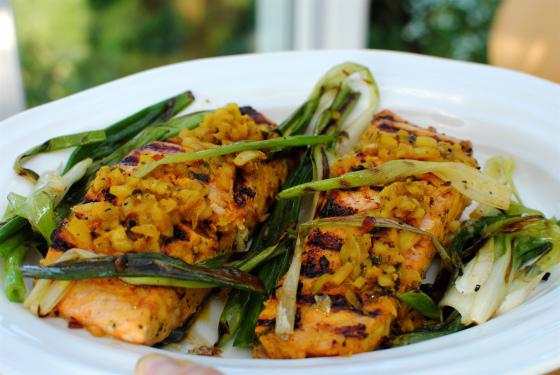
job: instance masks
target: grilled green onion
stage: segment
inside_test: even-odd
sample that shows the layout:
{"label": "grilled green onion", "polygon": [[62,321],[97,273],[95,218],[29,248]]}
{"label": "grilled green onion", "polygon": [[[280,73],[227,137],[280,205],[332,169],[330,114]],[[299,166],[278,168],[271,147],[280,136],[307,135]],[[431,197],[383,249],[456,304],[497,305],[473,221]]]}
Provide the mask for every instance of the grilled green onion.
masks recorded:
{"label": "grilled green onion", "polygon": [[308,100],[285,120],[278,126],[278,129],[284,137],[285,136],[298,135],[304,133],[308,127],[311,121],[317,107],[319,103],[319,98],[313,98]]}
{"label": "grilled green onion", "polygon": [[30,223],[32,229],[40,233],[49,244],[51,235],[58,225],[55,215],[54,209],[62,199],[71,186],[82,178],[91,164],[91,160],[87,159],[78,163],[66,173],[61,176],[55,173],[47,173],[41,176],[37,182],[34,190],[28,198],[11,192],[8,197],[9,204],[8,211],[11,215],[15,215],[25,219]]}
{"label": "grilled green onion", "polygon": [[416,331],[399,335],[391,338],[388,342],[389,347],[395,347],[407,345],[424,341],[448,335],[457,332],[466,328],[461,322],[461,316],[457,311],[453,311],[443,323],[430,324]]}
{"label": "grilled green onion", "polygon": [[[24,305],[27,308],[36,316],[44,316],[50,313],[53,308],[58,304],[72,284],[72,282],[67,280],[58,280],[40,279],[35,282],[30,294],[25,298]],[[96,257],[97,256],[94,252],[78,249],[71,249],[61,254],[63,255],[54,262],[57,263],[75,259],[84,259]]]}
{"label": "grilled green onion", "polygon": [[76,261],[66,261],[43,267],[32,265],[21,266],[21,271],[25,276],[42,279],[63,280],[78,280],[100,278],[118,277],[137,285],[160,285],[190,288],[202,288],[218,286],[235,288],[257,292],[263,292],[263,286],[256,277],[232,267],[209,268],[188,264],[177,258],[157,253],[132,253],[123,255],[98,257]]}
{"label": "grilled green onion", "polygon": [[[521,304],[538,284],[545,272],[560,263],[560,226],[552,219],[546,219],[539,216],[525,216],[498,220],[478,232],[478,236],[483,239],[484,244],[467,264],[462,273],[450,284],[440,305],[452,307],[461,313],[463,324],[473,323],[482,324],[493,316],[502,314]],[[470,242],[476,243],[482,241],[475,237]],[[477,226],[472,223],[466,223],[471,229]],[[481,218],[480,221],[486,222],[489,218]]]}
{"label": "grilled green onion", "polygon": [[38,180],[39,176],[35,171],[23,167],[23,163],[36,155],[50,152],[94,143],[96,144],[103,141],[107,138],[104,130],[97,130],[95,131],[90,131],[57,137],[50,139],[42,144],[34,147],[26,151],[17,157],[13,167],[14,171],[19,175],[27,178],[34,182]]}
{"label": "grilled green onion", "polygon": [[419,312],[424,316],[430,319],[439,320],[441,319],[441,312],[436,302],[432,301],[434,300],[426,294],[422,292],[409,291],[411,292],[397,293],[397,298]]}
{"label": "grilled green onion", "polygon": [[65,172],[81,160],[88,158],[96,161],[110,155],[117,148],[125,142],[129,140],[151,124],[168,120],[188,106],[194,101],[194,95],[189,91],[167,99],[143,109],[120,121],[106,128],[105,132],[107,139],[101,143],[83,145],[75,149],[71,155],[65,167]]}
{"label": "grilled green onion", "polygon": [[[220,318],[220,336],[219,345],[224,345],[230,338],[236,336],[233,345],[237,347],[248,347],[252,345],[254,340],[254,330],[264,302],[268,296],[274,289],[280,279],[286,272],[290,263],[293,241],[292,237],[282,237],[289,229],[297,223],[301,205],[301,199],[278,201],[274,207],[270,217],[265,223],[252,242],[248,255],[257,257],[272,246],[276,247],[275,252],[280,252],[279,256],[266,262],[257,268],[256,273],[263,283],[267,294],[248,293],[238,290],[233,290],[230,295]],[[312,167],[310,161],[310,151],[303,155],[298,166],[285,183],[285,187],[293,186],[311,179],[312,173]]]}
{"label": "grilled green onion", "polygon": [[256,141],[242,141],[202,151],[181,153],[169,155],[157,161],[142,166],[135,172],[135,177],[141,178],[145,176],[161,165],[189,162],[191,161],[212,158],[248,150],[258,150],[258,149],[294,147],[324,143],[334,140],[332,136],[309,136],[301,135],[299,136],[294,136],[274,138],[266,140]]}
{"label": "grilled green onion", "polygon": [[463,322],[468,323],[472,322],[483,323],[494,315],[508,311],[522,302],[534,288],[544,273],[555,264],[560,263],[560,258],[553,260],[545,267],[541,268],[537,265],[544,259],[556,256],[554,248],[560,245],[560,228],[555,222],[536,215],[522,216],[510,216],[502,214],[465,222],[455,236],[449,247],[450,251],[461,253],[461,257],[466,258],[475,255],[448,288],[440,304],[451,306],[461,313]]}
{"label": "grilled green onion", "polygon": [[1,242],[0,243],[0,257],[4,258],[4,257],[8,256],[13,249],[20,244],[25,240],[25,237],[21,231],[20,231],[11,237]]}
{"label": "grilled green onion", "polygon": [[0,224],[0,244],[7,240],[12,236],[16,234],[27,225],[27,221],[25,219],[18,216],[11,216],[4,222]]}
{"label": "grilled green onion", "polygon": [[506,215],[501,213],[494,216],[486,216],[478,219],[465,221],[457,232],[451,236],[451,240],[447,246],[448,252],[453,256],[457,256],[462,260],[470,258],[474,255],[487,239],[502,231],[510,233],[516,232],[522,230],[525,226],[534,221],[542,219],[542,217],[537,215],[519,216]]}
{"label": "grilled green onion", "polygon": [[[218,345],[222,346],[231,339],[232,336],[237,333],[238,329],[244,320],[248,318],[244,314],[253,296],[258,296],[262,299],[261,294],[250,293],[240,290],[232,290],[220,317],[219,326],[219,338]],[[231,263],[231,265],[247,272],[255,268],[265,261],[268,261],[277,256],[288,253],[289,255],[289,248],[280,244],[269,247],[258,253],[250,255],[246,259]]]}
{"label": "grilled green onion", "polygon": [[[330,134],[336,136],[336,142],[324,145],[317,145],[311,148],[311,154],[313,166],[313,181],[321,180],[328,177],[330,172],[330,161],[338,154],[347,152],[350,146],[354,145],[370,122],[379,102],[379,93],[375,81],[368,68],[354,63],[343,63],[332,68],[322,77],[309,98],[320,97],[319,103],[310,124],[312,134]],[[292,333],[294,325],[297,288],[301,265],[303,240],[298,236],[297,244],[287,274],[282,286],[276,290],[278,302],[275,331],[277,335],[283,336]],[[320,194],[315,193],[312,200],[308,201],[305,212],[300,219],[305,220],[314,217]],[[366,103],[359,107],[358,100],[363,96]],[[358,84],[364,89],[360,91],[356,88]],[[353,114],[356,106],[358,114]],[[353,79],[357,77],[359,81]]]}
{"label": "grilled green onion", "polygon": [[139,134],[119,147],[110,154],[103,158],[97,161],[89,168],[88,173],[93,174],[102,166],[115,164],[119,162],[132,151],[154,141],[165,140],[175,136],[183,129],[195,129],[202,121],[206,112],[198,112],[172,119],[157,126],[151,126],[145,129]]}
{"label": "grilled green onion", "polygon": [[278,244],[276,244],[265,249],[255,254],[251,254],[245,258],[228,264],[229,266],[237,268],[245,272],[249,272],[256,268],[262,263],[266,261],[282,254],[286,252],[286,249]]}
{"label": "grilled green onion", "polygon": [[523,204],[520,196],[516,188],[515,184],[513,180],[513,175],[515,168],[515,163],[514,159],[501,156],[496,156],[489,159],[485,162],[483,172],[497,180],[502,184],[510,187],[516,200],[518,204],[522,205]]}
{"label": "grilled green onion", "polygon": [[466,196],[478,202],[494,207],[505,209],[509,208],[512,190],[496,181],[492,178],[483,174],[476,169],[461,163],[451,162],[429,162],[413,160],[391,160],[372,169],[350,172],[337,177],[319,181],[314,181],[287,189],[279,193],[278,198],[285,199],[318,191],[367,186],[383,185],[399,179],[428,173],[432,173],[445,181],[450,182],[453,187]]}
{"label": "grilled green onion", "polygon": [[[245,292],[238,290],[232,290],[221,314],[218,327],[218,332],[219,338],[217,344],[219,347],[223,347],[230,339],[236,335],[242,334],[243,331],[239,330],[248,318],[251,320],[252,316],[247,317],[247,311],[250,310],[251,304],[251,300],[255,294]],[[250,346],[254,342],[251,334],[248,345],[244,342],[233,345],[240,346]],[[259,298],[258,311],[257,316],[260,312],[260,307],[264,298]]]}
{"label": "grilled green onion", "polygon": [[4,257],[4,290],[9,301],[21,303],[24,299],[26,292],[26,290],[22,274],[19,269],[29,248],[28,244],[20,243],[12,249],[8,255]]}
{"label": "grilled green onion", "polygon": [[276,292],[276,295],[278,302],[275,329],[275,333],[281,336],[293,333],[297,306],[297,291],[299,283],[299,280],[305,235],[301,233],[297,237],[291,262],[282,285]]}

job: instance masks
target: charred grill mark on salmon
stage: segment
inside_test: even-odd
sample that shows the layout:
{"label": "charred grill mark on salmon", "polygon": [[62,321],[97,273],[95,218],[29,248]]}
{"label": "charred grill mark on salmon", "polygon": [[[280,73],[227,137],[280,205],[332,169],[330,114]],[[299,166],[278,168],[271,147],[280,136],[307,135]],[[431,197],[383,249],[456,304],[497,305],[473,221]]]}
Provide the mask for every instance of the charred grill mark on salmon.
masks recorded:
{"label": "charred grill mark on salmon", "polygon": [[336,193],[332,194],[328,194],[326,201],[319,211],[318,214],[319,217],[328,217],[343,216],[347,216],[352,215],[356,213],[356,209],[349,207],[344,206],[339,204],[339,203],[336,199]]}
{"label": "charred grill mark on salmon", "polygon": [[208,183],[210,180],[210,176],[207,174],[201,173],[191,172],[191,176],[196,179],[203,182]]}
{"label": "charred grill mark on salmon", "polygon": [[383,130],[385,132],[392,133],[396,133],[400,128],[396,126],[389,122],[383,122],[379,124],[379,129]]}
{"label": "charred grill mark on salmon", "polygon": [[115,195],[111,194],[109,189],[108,188],[103,190],[102,191],[100,195],[101,200],[107,201],[108,202],[113,203],[117,197]]}
{"label": "charred grill mark on salmon", "polygon": [[329,250],[339,251],[341,248],[344,242],[341,238],[332,233],[327,232],[320,229],[313,229],[309,234],[307,242],[308,245],[316,247],[320,249]]}
{"label": "charred grill mark on salmon", "polygon": [[244,106],[240,107],[240,112],[244,115],[246,115],[250,117],[258,124],[266,124],[271,125],[272,123],[267,117],[250,106]]}
{"label": "charred grill mark on salmon", "polygon": [[247,182],[243,176],[239,169],[237,169],[235,175],[233,190],[233,197],[236,204],[240,207],[244,207],[247,203],[248,199],[254,198],[256,193],[254,190],[247,186]]}
{"label": "charred grill mark on salmon", "polygon": [[121,163],[122,165],[131,167],[133,166],[137,166],[139,162],[139,157],[140,153],[137,151],[133,151],[132,153],[124,158]]}
{"label": "charred grill mark on salmon", "polygon": [[274,327],[276,323],[276,319],[272,318],[274,319],[260,319],[257,321],[257,325],[269,328]]}
{"label": "charred grill mark on salmon", "polygon": [[330,263],[326,256],[322,255],[319,257],[313,257],[308,254],[307,261],[302,266],[301,270],[301,274],[307,277],[311,278],[320,276],[326,273],[332,273],[332,271],[329,267]]}
{"label": "charred grill mark on salmon", "polygon": [[64,232],[64,225],[66,224],[62,224],[61,226],[56,229],[53,233],[51,237],[52,239],[51,248],[61,251],[66,251],[70,249],[76,247],[71,242],[67,240],[63,234]]}
{"label": "charred grill mark on salmon", "polygon": [[345,326],[336,327],[334,331],[337,333],[342,335],[346,338],[352,338],[363,339],[365,338],[369,335],[366,331],[366,326],[360,323],[355,325]]}
{"label": "charred grill mark on salmon", "polygon": [[174,225],[173,230],[173,236],[164,239],[164,244],[167,245],[177,241],[185,241],[189,239],[189,236],[187,232],[183,231],[180,227]]}

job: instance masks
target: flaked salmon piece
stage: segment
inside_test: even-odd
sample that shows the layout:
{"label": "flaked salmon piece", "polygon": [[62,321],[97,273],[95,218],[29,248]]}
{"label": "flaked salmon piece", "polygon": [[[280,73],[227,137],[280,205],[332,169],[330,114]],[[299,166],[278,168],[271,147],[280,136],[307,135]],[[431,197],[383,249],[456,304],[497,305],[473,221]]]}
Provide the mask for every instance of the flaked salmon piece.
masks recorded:
{"label": "flaked salmon piece", "polygon": [[[299,358],[325,356],[349,355],[377,349],[388,335],[400,307],[395,293],[417,289],[437,252],[430,238],[413,233],[394,229],[374,229],[370,234],[358,229],[326,228],[314,228],[308,235],[304,246],[297,299],[297,309],[294,333],[285,337],[279,337],[274,333],[277,302],[275,295],[270,297],[259,317],[256,329],[257,343],[254,350],[255,357],[280,358]],[[317,213],[318,217],[345,216],[359,214],[395,219],[428,231],[442,239],[457,222],[468,203],[467,199],[449,185],[429,173],[420,177],[394,182],[387,185],[331,191],[325,194]],[[406,159],[462,162],[475,167],[471,143],[438,134],[433,128],[423,129],[409,123],[387,110],[375,115],[371,126],[363,134],[359,145],[347,155],[341,157],[331,166],[331,174],[335,176],[354,170],[370,168],[392,159]],[[366,251],[367,256],[355,264],[350,260],[342,261],[344,246],[353,247]],[[351,273],[341,282],[335,280],[346,268]]]}
{"label": "flaked salmon piece", "polygon": [[195,312],[206,296],[210,293],[210,289],[199,289],[185,290],[173,288],[157,287],[143,287],[130,285],[115,279],[102,279],[75,282],[66,296],[58,305],[56,311],[59,317],[66,319],[75,326],[84,327],[96,336],[111,336],[126,342],[150,345],[154,344],[166,338],[173,329],[182,325],[185,320]]}
{"label": "flaked salmon piece", "polygon": [[[244,247],[252,229],[266,218],[268,209],[287,174],[286,160],[263,160],[259,158],[238,163],[234,155],[205,160],[162,166],[141,180],[132,176],[139,165],[173,153],[197,150],[247,139],[257,140],[276,136],[273,125],[261,114],[247,107],[241,109],[231,105],[207,116],[198,129],[181,132],[180,136],[164,142],[154,142],[132,152],[119,165],[101,168],[90,185],[83,203],[72,208],[72,212],[54,233],[52,245],[43,264],[49,264],[69,248],[89,249],[104,255],[131,252],[159,252],[180,258],[192,264]],[[76,281],[51,314],[68,320],[74,326],[82,326],[97,335],[108,335],[131,343],[152,345],[164,339],[194,313],[208,294],[210,289],[184,289],[160,287],[133,286],[116,279]]]}

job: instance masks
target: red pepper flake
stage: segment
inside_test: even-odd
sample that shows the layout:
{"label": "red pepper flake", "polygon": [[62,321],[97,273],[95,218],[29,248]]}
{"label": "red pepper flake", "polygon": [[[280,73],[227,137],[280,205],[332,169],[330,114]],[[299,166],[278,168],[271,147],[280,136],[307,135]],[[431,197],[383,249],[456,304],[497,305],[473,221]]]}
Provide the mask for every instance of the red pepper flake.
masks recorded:
{"label": "red pepper flake", "polygon": [[361,228],[366,232],[366,233],[372,231],[376,226],[376,219],[373,217],[368,216],[363,220]]}

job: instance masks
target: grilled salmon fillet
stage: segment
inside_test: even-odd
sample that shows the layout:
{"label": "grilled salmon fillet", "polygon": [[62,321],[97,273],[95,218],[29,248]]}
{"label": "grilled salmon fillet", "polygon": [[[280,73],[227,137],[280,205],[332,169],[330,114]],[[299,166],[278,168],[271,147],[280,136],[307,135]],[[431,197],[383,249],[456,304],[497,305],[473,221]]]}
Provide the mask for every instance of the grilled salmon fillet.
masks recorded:
{"label": "grilled salmon fillet", "polygon": [[[285,337],[278,337],[274,331],[278,301],[274,295],[270,297],[259,317],[256,329],[257,342],[253,350],[256,357],[280,358],[299,358],[323,356],[349,355],[374,350],[388,335],[400,308],[396,293],[418,288],[436,252],[430,238],[407,231],[377,228],[370,230],[354,228],[314,228],[309,232],[303,249],[294,333]],[[365,213],[371,216],[395,219],[432,233],[441,239],[456,226],[468,200],[448,184],[429,173],[416,178],[410,178],[385,185],[330,191],[323,196],[317,213],[318,217],[344,216]],[[375,116],[370,127],[363,134],[360,142],[350,153],[339,158],[331,167],[331,176],[337,176],[347,172],[372,167],[393,159],[406,159],[461,162],[476,167],[470,143],[439,134],[432,128],[425,129],[412,125],[389,111],[383,111]]]}
{"label": "grilled salmon fillet", "polygon": [[[261,140],[276,136],[275,126],[259,113],[248,107],[239,109],[236,105],[229,105],[207,116],[197,129],[181,131],[179,136],[164,142],[154,142],[132,152],[119,165],[102,167],[90,185],[83,203],[73,207],[71,213],[53,235],[51,248],[42,264],[52,263],[66,250],[72,248],[89,249],[104,255],[132,252],[158,252],[177,257],[192,264],[244,247],[251,230],[266,217],[268,208],[287,175],[286,160],[266,160],[266,155],[259,151],[251,151],[205,160],[161,166],[142,179],[132,177],[139,165],[161,158],[168,154],[206,149],[242,140]],[[139,344],[152,345],[162,340],[194,313],[210,290],[138,286],[129,285],[117,279],[77,280],[51,314],[69,320],[73,326],[84,327],[95,335],[109,335],[121,340]]]}

